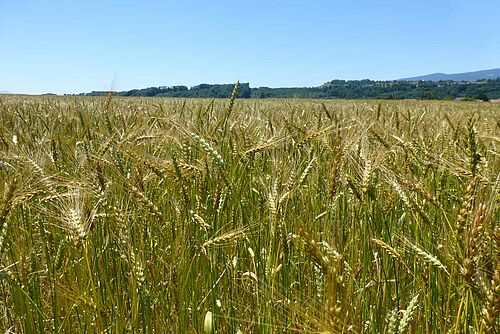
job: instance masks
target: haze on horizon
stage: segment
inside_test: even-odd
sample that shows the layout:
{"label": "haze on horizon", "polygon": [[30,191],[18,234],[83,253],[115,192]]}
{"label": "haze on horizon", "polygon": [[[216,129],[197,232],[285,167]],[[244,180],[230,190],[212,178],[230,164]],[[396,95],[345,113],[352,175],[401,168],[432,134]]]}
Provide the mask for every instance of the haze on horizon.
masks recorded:
{"label": "haze on horizon", "polygon": [[14,1],[0,0],[0,91],[37,94],[49,92],[61,94],[87,92],[94,90],[124,90],[154,86],[186,85],[191,86],[203,83],[232,83],[238,80],[250,83],[252,87],[267,86],[273,87],[318,86],[331,79],[362,79],[389,80],[438,72],[455,73],[500,67],[500,27],[497,16],[500,11],[500,2],[491,0],[479,1],[456,0],[430,1],[332,1],[254,1],[250,2],[206,1],[175,2],[171,1],[95,1],[76,2],[67,0],[41,1]]}

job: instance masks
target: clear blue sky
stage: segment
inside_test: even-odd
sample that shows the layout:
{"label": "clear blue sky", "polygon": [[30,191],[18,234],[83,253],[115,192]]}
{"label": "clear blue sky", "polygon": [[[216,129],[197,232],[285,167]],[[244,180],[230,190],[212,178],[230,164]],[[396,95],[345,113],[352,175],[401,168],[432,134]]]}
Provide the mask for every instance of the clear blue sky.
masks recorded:
{"label": "clear blue sky", "polygon": [[112,89],[119,90],[164,85],[194,85],[202,83],[217,83],[250,82],[251,86],[316,86],[333,79],[394,79],[437,72],[453,73],[500,67],[500,0],[494,0],[384,0],[363,1],[345,0],[274,1],[270,0],[237,1],[200,0],[194,1],[152,1],[0,0],[0,90],[18,93],[73,93]]}

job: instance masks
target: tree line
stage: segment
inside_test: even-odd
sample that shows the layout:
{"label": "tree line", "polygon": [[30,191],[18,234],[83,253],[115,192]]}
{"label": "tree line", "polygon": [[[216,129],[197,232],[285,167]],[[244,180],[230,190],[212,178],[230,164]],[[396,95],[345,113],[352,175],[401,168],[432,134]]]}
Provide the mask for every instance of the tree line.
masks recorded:
{"label": "tree line", "polygon": [[[322,99],[454,99],[458,98],[487,100],[500,98],[500,78],[493,80],[483,80],[474,82],[438,81],[396,81],[352,80],[336,80],[330,81],[318,87],[307,87],[275,88],[265,87],[251,88],[249,83],[241,83],[236,97],[241,98],[289,98]],[[135,89],[127,91],[111,92],[116,96],[164,97],[197,98],[230,98],[233,88],[233,84],[201,84],[190,88],[186,86],[168,86],[152,87],[141,89]],[[110,93],[106,91],[92,91],[94,92],[78,94],[86,96],[104,96]]]}

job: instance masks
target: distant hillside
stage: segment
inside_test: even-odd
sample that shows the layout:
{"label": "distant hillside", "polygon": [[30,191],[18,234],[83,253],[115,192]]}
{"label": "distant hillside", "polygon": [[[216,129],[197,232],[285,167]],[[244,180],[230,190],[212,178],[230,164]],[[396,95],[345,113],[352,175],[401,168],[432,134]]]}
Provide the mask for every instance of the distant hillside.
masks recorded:
{"label": "distant hillside", "polygon": [[408,78],[398,79],[404,81],[417,81],[421,80],[426,81],[463,81],[474,82],[478,80],[490,79],[493,80],[500,77],[500,68],[496,68],[498,69],[483,70],[471,72],[459,73],[453,74],[437,73],[421,76]]}

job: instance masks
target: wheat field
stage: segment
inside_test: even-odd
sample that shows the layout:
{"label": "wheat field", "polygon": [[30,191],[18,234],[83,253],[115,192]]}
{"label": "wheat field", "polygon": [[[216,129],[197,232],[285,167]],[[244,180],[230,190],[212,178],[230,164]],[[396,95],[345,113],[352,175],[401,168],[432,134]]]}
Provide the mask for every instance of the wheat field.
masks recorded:
{"label": "wheat field", "polygon": [[475,102],[399,101],[238,100],[172,99],[157,98],[0,96],[0,330],[7,333],[290,333],[500,333],[500,212],[499,208],[500,156],[500,104]]}

